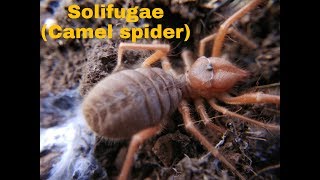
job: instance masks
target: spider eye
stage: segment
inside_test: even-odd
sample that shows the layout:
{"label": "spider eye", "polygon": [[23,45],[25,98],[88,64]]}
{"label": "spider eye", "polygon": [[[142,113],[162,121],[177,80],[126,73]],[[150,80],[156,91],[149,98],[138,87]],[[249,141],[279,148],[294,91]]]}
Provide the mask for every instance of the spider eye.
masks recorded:
{"label": "spider eye", "polygon": [[211,63],[208,63],[207,67],[206,68],[207,71],[213,71],[213,67]]}

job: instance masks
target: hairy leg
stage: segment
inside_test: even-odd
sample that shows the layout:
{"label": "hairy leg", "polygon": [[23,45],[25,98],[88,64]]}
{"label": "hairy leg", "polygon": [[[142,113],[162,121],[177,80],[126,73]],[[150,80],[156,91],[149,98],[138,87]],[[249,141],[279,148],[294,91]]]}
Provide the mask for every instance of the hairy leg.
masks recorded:
{"label": "hairy leg", "polygon": [[218,99],[226,103],[231,104],[243,104],[262,103],[267,103],[280,104],[280,96],[276,95],[265,94],[261,92],[257,92],[255,93],[247,93],[239,96],[233,97],[228,94],[222,94],[219,96],[217,96]]}
{"label": "hairy leg", "polygon": [[198,112],[206,127],[208,127],[213,130],[220,133],[224,133],[226,130],[223,128],[216,125],[212,122],[211,121],[207,114],[204,106],[203,101],[203,100],[199,98],[194,100],[197,112]]}
{"label": "hairy leg", "polygon": [[188,50],[183,50],[181,56],[183,60],[185,67],[185,72],[189,71],[189,70],[191,66],[194,62],[194,60],[192,56],[193,56],[192,52]]}
{"label": "hairy leg", "polygon": [[256,49],[258,46],[255,42],[251,40],[241,33],[232,27],[231,26],[228,30],[228,34],[229,34],[237,38],[245,45],[252,49]]}
{"label": "hairy leg", "polygon": [[122,57],[125,50],[155,50],[155,53],[153,54],[149,57],[143,62],[142,67],[148,67],[153,63],[157,61],[163,57],[166,56],[170,49],[170,45],[164,44],[144,44],[126,43],[120,43],[118,51],[118,55],[117,64],[113,72],[118,71],[118,70],[122,65]]}
{"label": "hairy leg", "polygon": [[216,33],[214,33],[214,34],[206,36],[206,37],[200,40],[199,44],[199,48],[198,55],[199,57],[204,56],[205,56],[205,47],[206,43],[214,40],[216,36]]}
{"label": "hairy leg", "polygon": [[[252,49],[256,49],[258,46],[255,42],[249,39],[244,35],[232,27],[230,27],[227,32],[227,34],[229,34],[236,38],[237,38],[245,45]],[[205,56],[205,49],[206,43],[207,43],[214,40],[217,34],[218,33],[214,33],[214,34],[206,36],[205,38],[201,39],[199,43],[199,47],[198,56],[201,57],[201,56]],[[215,46],[215,44],[212,45]]]}
{"label": "hairy leg", "polygon": [[243,17],[245,14],[249,12],[255,8],[261,3],[264,1],[262,0],[253,0],[239,10],[226,20],[220,27],[218,31],[215,39],[213,48],[212,53],[212,57],[220,57],[221,55],[221,51],[225,38],[226,35],[230,26],[236,21]]}
{"label": "hairy leg", "polygon": [[150,138],[156,134],[160,131],[161,131],[161,125],[157,125],[157,126],[146,129],[143,130],[134,135],[131,140],[126,158],[122,168],[121,172],[119,176],[119,180],[127,180],[128,176],[129,173],[132,166],[133,160],[133,158],[140,145],[146,140]]}
{"label": "hairy leg", "polygon": [[243,180],[245,179],[235,167],[221,154],[219,153],[218,149],[213,146],[199,131],[196,127],[195,127],[190,115],[190,110],[186,101],[184,100],[182,100],[179,105],[179,110],[182,115],[184,123],[186,129],[200,141],[202,145],[206,147],[208,151],[210,151],[213,155],[215,157],[218,159],[225,165],[234,173],[241,179]]}
{"label": "hairy leg", "polygon": [[173,69],[169,60],[168,57],[163,57],[161,60],[162,69],[168,73],[176,77],[177,75],[177,74],[174,69]]}
{"label": "hairy leg", "polygon": [[231,117],[239,118],[239,119],[255,125],[271,130],[278,131],[280,131],[280,126],[278,125],[269,124],[263,123],[259,121],[243,116],[234,112],[230,111],[227,109],[217,104],[215,99],[210,99],[209,102],[212,108],[223,114],[227,115]]}

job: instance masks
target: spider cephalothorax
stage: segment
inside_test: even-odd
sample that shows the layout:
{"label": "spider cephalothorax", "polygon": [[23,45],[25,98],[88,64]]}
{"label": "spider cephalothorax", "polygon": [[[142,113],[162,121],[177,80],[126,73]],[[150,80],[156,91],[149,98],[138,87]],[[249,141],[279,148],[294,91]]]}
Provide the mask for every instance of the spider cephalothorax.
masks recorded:
{"label": "spider cephalothorax", "polygon": [[215,94],[219,93],[226,92],[232,88],[236,83],[248,77],[249,73],[246,71],[239,68],[232,64],[228,61],[222,58],[214,57],[207,58],[203,56],[195,61],[188,72],[186,72],[186,79],[188,86],[190,86],[193,91],[197,93],[201,96],[207,98],[211,98],[215,96]]}

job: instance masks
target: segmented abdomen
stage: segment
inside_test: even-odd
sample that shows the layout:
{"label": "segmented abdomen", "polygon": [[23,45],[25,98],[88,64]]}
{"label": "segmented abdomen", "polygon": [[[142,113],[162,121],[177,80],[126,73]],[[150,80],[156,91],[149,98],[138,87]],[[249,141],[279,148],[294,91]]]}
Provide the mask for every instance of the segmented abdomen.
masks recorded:
{"label": "segmented abdomen", "polygon": [[116,139],[130,138],[134,134],[141,130],[155,125],[161,123],[164,118],[175,110],[182,97],[182,93],[177,84],[177,81],[170,75],[166,73],[160,68],[140,68],[133,70],[124,70],[113,74],[107,77],[97,84],[87,95],[83,103],[83,111],[85,118],[92,130],[101,136]]}

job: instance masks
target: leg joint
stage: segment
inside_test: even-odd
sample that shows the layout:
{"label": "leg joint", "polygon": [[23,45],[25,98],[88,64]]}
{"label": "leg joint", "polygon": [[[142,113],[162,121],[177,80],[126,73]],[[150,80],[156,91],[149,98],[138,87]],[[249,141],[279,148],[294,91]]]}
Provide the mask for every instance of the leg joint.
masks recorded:
{"label": "leg joint", "polygon": [[188,122],[185,124],[185,128],[188,130],[194,129],[195,127],[193,123],[192,122]]}
{"label": "leg joint", "polygon": [[131,141],[136,143],[140,144],[144,141],[143,140],[139,134],[137,134],[133,136]]}
{"label": "leg joint", "polygon": [[260,92],[258,92],[256,96],[256,101],[259,102],[262,100],[262,93]]}

